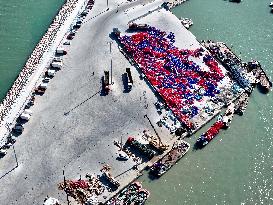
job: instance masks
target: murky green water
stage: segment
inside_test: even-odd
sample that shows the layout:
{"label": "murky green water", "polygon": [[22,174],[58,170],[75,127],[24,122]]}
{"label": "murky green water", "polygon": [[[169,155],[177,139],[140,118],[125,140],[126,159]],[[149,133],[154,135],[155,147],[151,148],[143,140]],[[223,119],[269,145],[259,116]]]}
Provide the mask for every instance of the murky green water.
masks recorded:
{"label": "murky green water", "polygon": [[[151,196],[147,204],[154,205],[169,204],[173,205],[188,204],[203,204],[207,205],[216,204],[267,204],[265,205],[273,204],[273,154],[273,94],[264,95],[255,90],[251,97],[249,105],[244,116],[235,116],[230,128],[226,131],[222,131],[209,145],[202,150],[192,150],[174,167],[159,180],[152,181],[145,175],[140,179],[144,182],[144,186],[150,190]],[[199,40],[206,39],[211,39],[226,42],[229,46],[233,45],[233,50],[245,61],[252,59],[256,59],[260,61],[272,80],[273,78],[273,14],[270,13],[269,0],[246,0],[239,4],[221,0],[190,0],[182,5],[173,9],[173,13],[179,17],[188,17],[192,19],[194,23],[190,30]],[[207,126],[188,140],[193,145],[199,135],[209,127]]]}
{"label": "murky green water", "polygon": [[0,100],[2,100],[18,75],[28,57],[31,53],[33,49],[47,29],[59,9],[66,0],[0,0]]}

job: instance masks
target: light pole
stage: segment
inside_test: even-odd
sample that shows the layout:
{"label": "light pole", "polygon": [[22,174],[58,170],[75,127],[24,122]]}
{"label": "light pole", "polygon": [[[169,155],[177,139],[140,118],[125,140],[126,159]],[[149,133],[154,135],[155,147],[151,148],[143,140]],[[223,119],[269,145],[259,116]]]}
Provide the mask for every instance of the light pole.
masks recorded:
{"label": "light pole", "polygon": [[108,0],[106,0],[107,2],[107,10],[109,10],[108,4]]}
{"label": "light pole", "polygon": [[14,146],[13,144],[13,149],[16,162],[16,168],[19,166],[17,157]]}
{"label": "light pole", "polygon": [[113,42],[111,41],[107,42],[109,43],[110,54],[111,52],[111,46]]}
{"label": "light pole", "polygon": [[63,172],[64,184],[64,188],[65,186],[64,190],[65,192],[67,197],[67,201],[68,205],[70,204],[70,203],[67,191],[67,185],[65,177],[65,172],[63,168]]}
{"label": "light pole", "polygon": [[114,84],[112,80],[112,58],[111,61],[111,68],[110,66],[111,72],[111,85],[113,85]]}

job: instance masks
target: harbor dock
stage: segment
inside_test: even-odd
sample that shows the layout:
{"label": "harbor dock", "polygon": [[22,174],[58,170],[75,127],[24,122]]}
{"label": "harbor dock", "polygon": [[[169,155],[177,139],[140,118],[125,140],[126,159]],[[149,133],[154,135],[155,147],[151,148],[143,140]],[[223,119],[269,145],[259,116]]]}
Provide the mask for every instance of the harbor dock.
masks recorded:
{"label": "harbor dock", "polygon": [[[144,169],[150,168],[160,176],[168,170],[181,158],[190,151],[190,144],[184,140],[199,130],[222,111],[223,107],[229,105],[244,92],[249,90],[245,84],[237,82],[238,78],[230,76],[231,68],[229,62],[223,62],[210,48],[200,44],[193,34],[189,32],[173,14],[162,6],[164,2],[160,0],[152,1],[145,0],[112,2],[107,9],[101,2],[74,0],[68,0],[55,19],[45,35],[35,49],[1,106],[0,114],[1,120],[0,133],[3,137],[1,150],[5,150],[0,166],[2,189],[0,200],[10,204],[40,204],[47,195],[59,199],[61,204],[105,203],[110,204],[144,204],[150,193],[134,181],[142,174]],[[210,141],[225,124],[217,122],[214,130],[210,129]],[[236,65],[240,63],[236,57],[228,56]],[[233,118],[227,113],[228,121]]]}

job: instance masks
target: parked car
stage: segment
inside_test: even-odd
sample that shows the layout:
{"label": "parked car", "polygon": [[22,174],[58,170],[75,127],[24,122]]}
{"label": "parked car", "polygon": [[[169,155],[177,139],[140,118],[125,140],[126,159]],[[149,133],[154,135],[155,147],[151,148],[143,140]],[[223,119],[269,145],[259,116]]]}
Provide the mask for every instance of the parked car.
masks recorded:
{"label": "parked car", "polygon": [[19,124],[16,124],[12,130],[14,133],[21,134],[24,130],[24,128],[22,124],[18,123]]}

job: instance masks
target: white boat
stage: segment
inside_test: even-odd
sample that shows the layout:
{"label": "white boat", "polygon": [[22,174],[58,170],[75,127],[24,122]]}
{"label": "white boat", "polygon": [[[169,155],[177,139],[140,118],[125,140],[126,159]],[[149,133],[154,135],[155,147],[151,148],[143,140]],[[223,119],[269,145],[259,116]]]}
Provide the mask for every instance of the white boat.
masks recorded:
{"label": "white boat", "polygon": [[180,18],[180,20],[183,26],[187,29],[189,29],[189,27],[193,25],[193,21],[191,19],[187,18]]}
{"label": "white boat", "polygon": [[271,7],[273,7],[273,1],[268,5]]}

